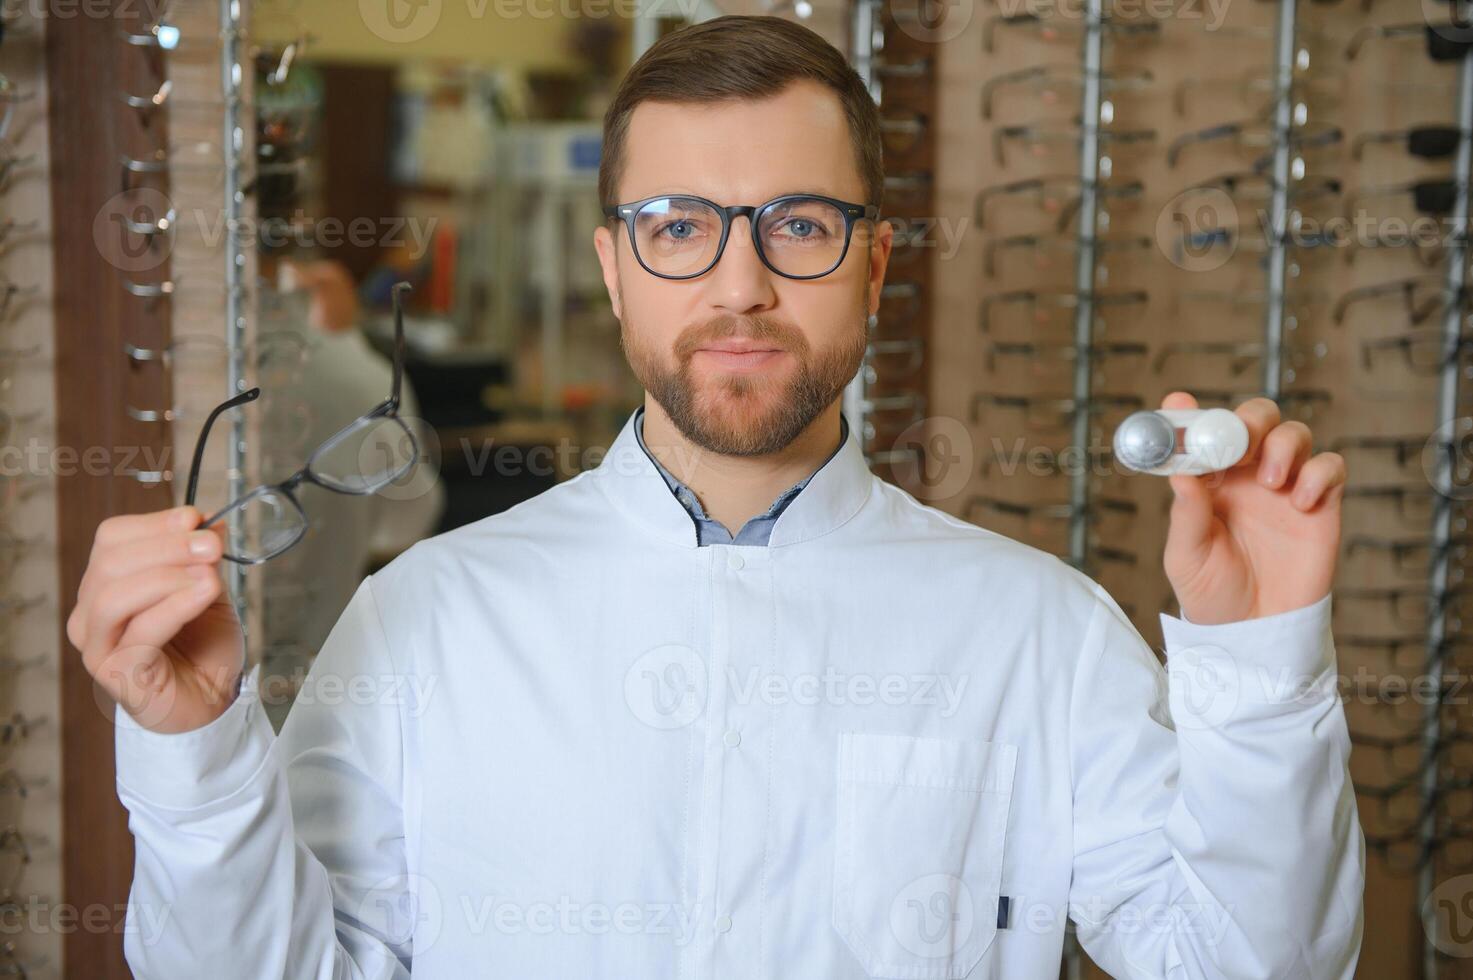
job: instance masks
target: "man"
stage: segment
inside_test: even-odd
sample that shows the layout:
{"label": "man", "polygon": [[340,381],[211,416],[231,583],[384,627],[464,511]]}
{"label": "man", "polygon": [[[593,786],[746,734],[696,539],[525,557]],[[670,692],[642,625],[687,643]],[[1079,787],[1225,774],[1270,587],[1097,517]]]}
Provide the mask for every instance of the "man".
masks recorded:
{"label": "man", "polygon": [[[139,976],[643,978],[1056,978],[1068,920],[1092,957],[1117,978],[1350,978],[1360,945],[1363,856],[1328,622],[1344,467],[1262,399],[1238,409],[1254,434],[1249,461],[1220,482],[1178,477],[1165,565],[1186,618],[1163,619],[1172,679],[1102,590],[1056,559],[949,516],[874,478],[839,413],[840,390],[859,365],[867,310],[876,307],[893,231],[863,206],[880,199],[879,133],[873,101],[839,54],[807,29],[775,18],[724,17],[665,36],[631,69],[606,116],[600,192],[613,217],[594,237],[631,365],[648,392],[598,467],[504,513],[418,544],[360,585],[313,666],[317,697],[299,702],[275,742],[246,681],[237,696],[239,641],[211,567],[220,545],[188,510],[114,518],[102,525],[70,630],[91,671],[118,698],[118,785],[139,847],[132,902],[170,913],[157,942],[124,941]],[[729,216],[709,210],[819,194]]]}

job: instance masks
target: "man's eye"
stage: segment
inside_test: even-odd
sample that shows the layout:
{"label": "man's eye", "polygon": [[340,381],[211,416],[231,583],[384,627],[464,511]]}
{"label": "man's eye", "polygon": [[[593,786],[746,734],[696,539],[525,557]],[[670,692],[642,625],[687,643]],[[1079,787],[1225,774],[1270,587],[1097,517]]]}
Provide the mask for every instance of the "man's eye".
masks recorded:
{"label": "man's eye", "polygon": [[664,224],[657,229],[656,234],[677,241],[688,240],[699,236],[702,230],[696,222],[686,219],[682,219]]}
{"label": "man's eye", "polygon": [[792,218],[773,229],[775,237],[783,237],[799,240],[815,240],[829,237],[829,231],[820,223],[811,219],[803,218]]}

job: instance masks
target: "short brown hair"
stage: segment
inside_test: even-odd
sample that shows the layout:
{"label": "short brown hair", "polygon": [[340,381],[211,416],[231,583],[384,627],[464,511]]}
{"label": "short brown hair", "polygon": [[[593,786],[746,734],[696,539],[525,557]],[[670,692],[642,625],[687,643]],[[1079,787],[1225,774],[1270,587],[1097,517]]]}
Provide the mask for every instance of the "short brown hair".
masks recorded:
{"label": "short brown hair", "polygon": [[848,121],[857,167],[866,191],[866,203],[880,205],[883,186],[882,139],[878,106],[859,75],[836,48],[816,32],[800,24],[775,16],[727,15],[681,28],[660,38],[630,67],[604,117],[598,188],[601,205],[613,206],[624,166],[625,143],[632,113],[641,102],[706,103],[774,97],[796,80],[811,79],[836,92]]}

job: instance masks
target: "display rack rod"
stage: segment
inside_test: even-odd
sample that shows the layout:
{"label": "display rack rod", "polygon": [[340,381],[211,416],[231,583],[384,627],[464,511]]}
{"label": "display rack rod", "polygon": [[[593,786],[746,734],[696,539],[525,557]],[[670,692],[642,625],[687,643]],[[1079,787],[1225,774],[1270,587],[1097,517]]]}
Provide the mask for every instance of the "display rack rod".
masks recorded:
{"label": "display rack rod", "polygon": [[1277,400],[1281,393],[1283,377],[1282,363],[1287,291],[1286,286],[1291,173],[1293,152],[1290,136],[1295,111],[1293,82],[1297,49],[1296,30],[1297,0],[1279,0],[1275,33],[1273,130],[1274,144],[1271,165],[1270,234],[1267,244],[1264,325],[1264,354],[1262,362],[1262,392],[1266,397]]}
{"label": "display rack rod", "polygon": [[[226,233],[224,243],[225,322],[227,351],[226,384],[231,396],[246,389],[245,369],[246,313],[243,292],[244,256],[240,234],[244,194],[241,176],[242,155],[248,148],[241,122],[242,71],[239,54],[242,20],[241,0],[219,0],[222,125],[224,167],[222,192]],[[242,411],[232,413],[227,450],[227,500],[237,500],[245,491],[246,420]],[[229,590],[238,608],[244,602],[245,570],[239,563],[229,562],[227,568]],[[239,510],[229,516],[228,533],[233,550],[240,551],[245,533]]]}
{"label": "display rack rod", "polygon": [[[1077,298],[1074,326],[1075,350],[1072,397],[1073,445],[1088,458],[1093,426],[1091,406],[1093,371],[1094,300],[1096,271],[1096,246],[1100,152],[1099,126],[1101,117],[1103,46],[1103,0],[1086,0],[1081,56],[1082,81],[1080,111],[1080,202],[1078,213],[1075,283]],[[1089,526],[1090,466],[1079,466],[1070,474],[1069,559],[1075,567],[1083,569],[1089,558]]]}

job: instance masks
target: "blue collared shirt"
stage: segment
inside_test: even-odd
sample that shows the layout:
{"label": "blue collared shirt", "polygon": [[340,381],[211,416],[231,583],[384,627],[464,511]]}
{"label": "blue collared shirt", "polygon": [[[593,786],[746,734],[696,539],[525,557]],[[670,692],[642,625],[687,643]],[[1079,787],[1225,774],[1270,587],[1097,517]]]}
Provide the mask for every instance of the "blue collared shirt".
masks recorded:
{"label": "blue collared shirt", "polygon": [[[780,494],[766,512],[749,519],[733,539],[728,529],[719,522],[707,516],[694,492],[672,475],[647,448],[642,437],[644,410],[642,405],[636,412],[634,429],[639,445],[655,465],[672,492],[691,516],[696,526],[698,545],[725,544],[767,546],[773,526],[782,512],[812,478],[811,474]],[[846,418],[841,414],[841,439],[831,454],[814,472],[832,459],[847,439],[849,427]]]}

